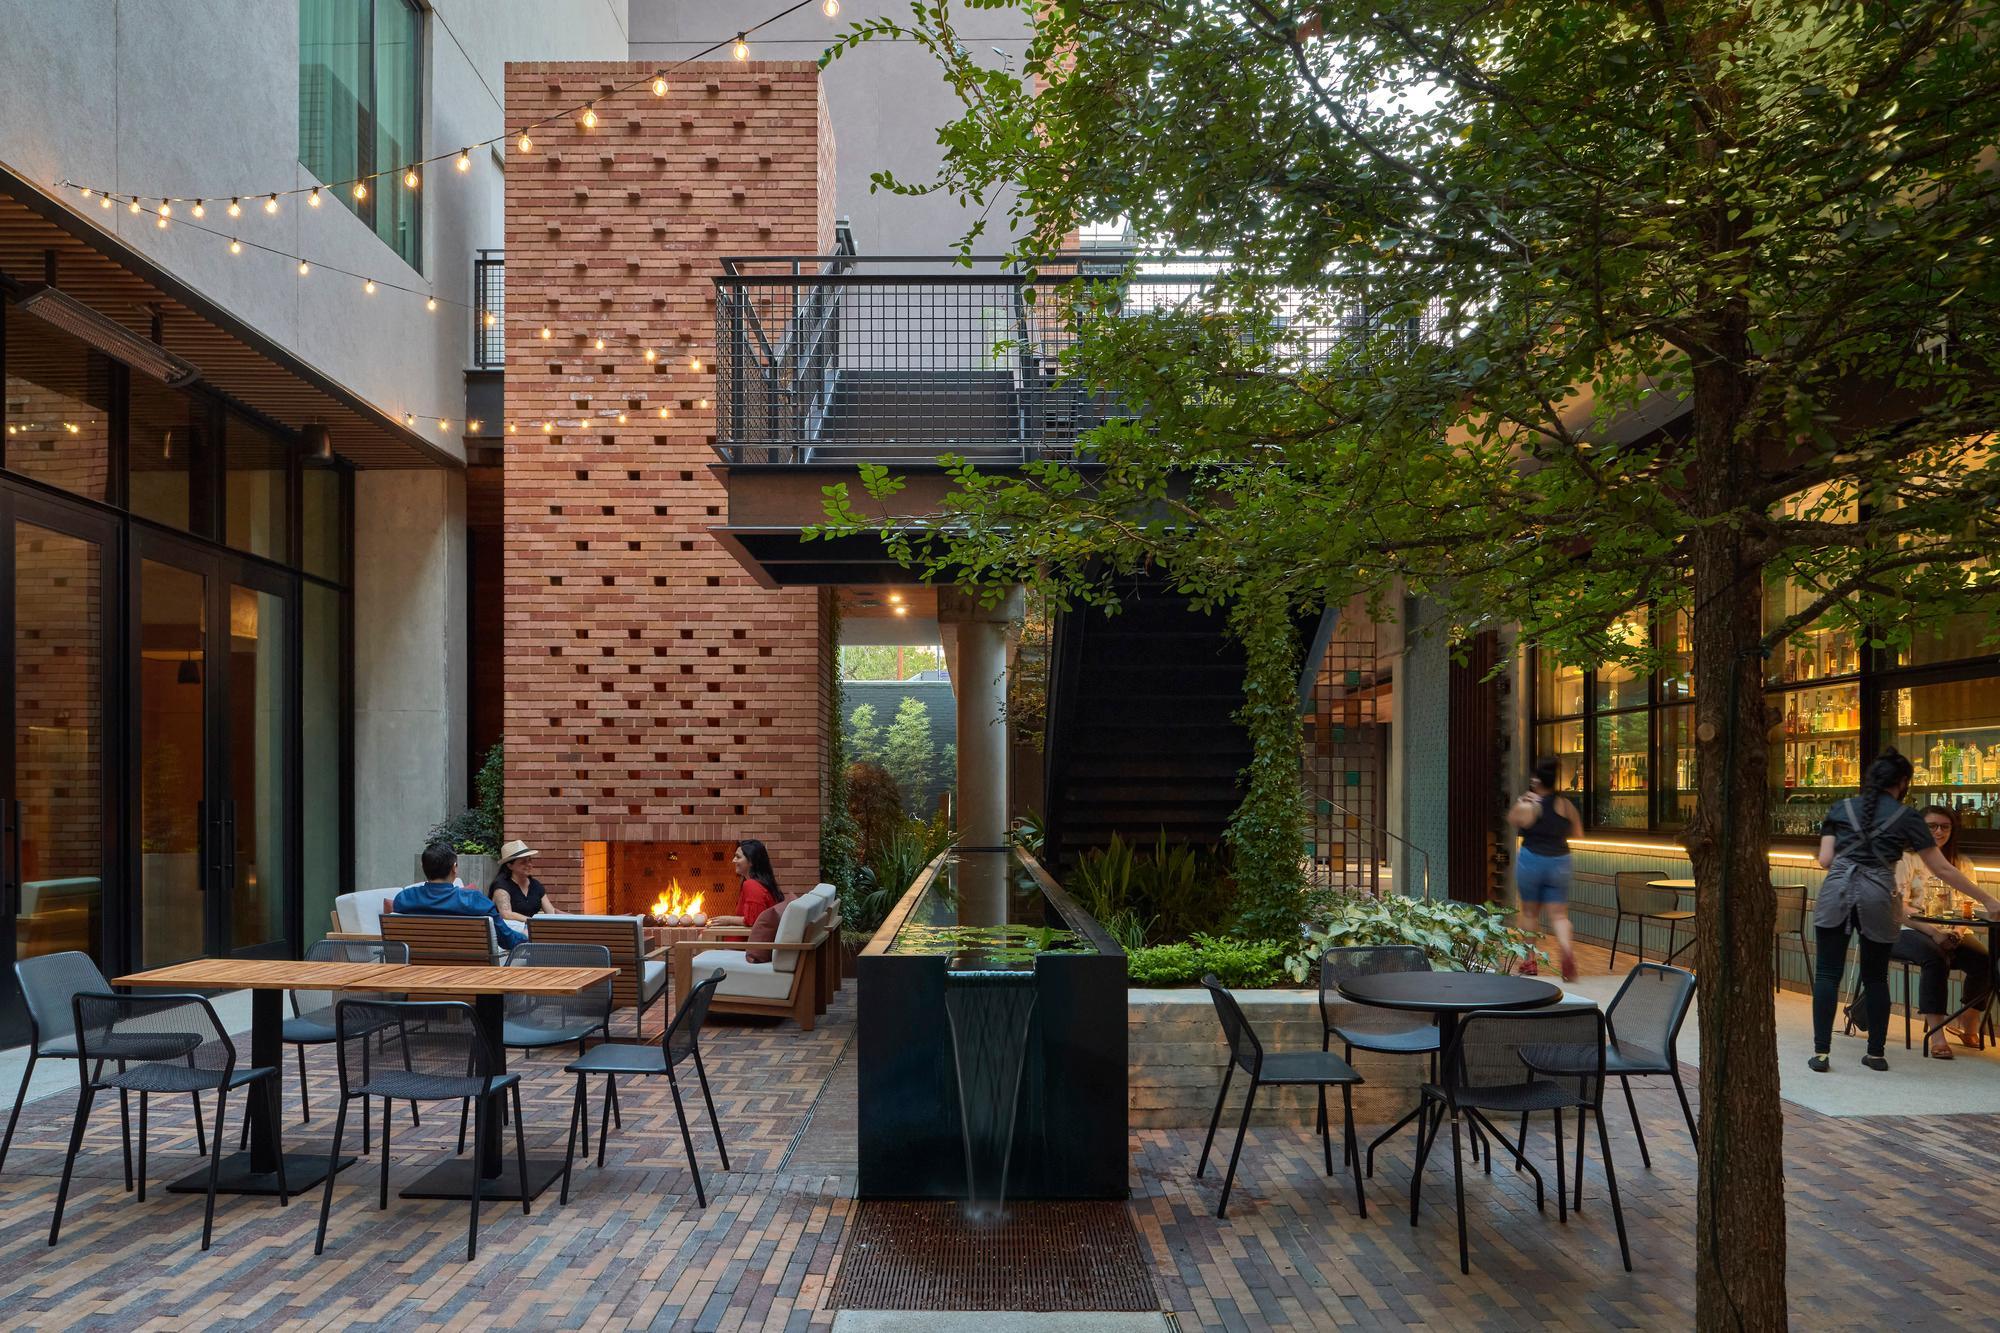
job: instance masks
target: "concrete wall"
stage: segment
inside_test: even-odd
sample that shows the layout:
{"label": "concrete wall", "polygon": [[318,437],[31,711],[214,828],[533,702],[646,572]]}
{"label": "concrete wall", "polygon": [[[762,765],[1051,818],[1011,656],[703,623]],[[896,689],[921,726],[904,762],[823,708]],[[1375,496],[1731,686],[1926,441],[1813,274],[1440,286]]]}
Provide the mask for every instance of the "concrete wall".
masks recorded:
{"label": "concrete wall", "polygon": [[413,861],[429,828],[464,804],[468,787],[465,738],[466,698],[463,475],[457,472],[364,471],[356,479],[355,786],[356,886],[379,887],[412,882]]}
{"label": "concrete wall", "polygon": [[[849,51],[824,69],[823,81],[836,139],[836,214],[850,217],[861,254],[936,254],[948,251],[978,215],[948,196],[910,198],[870,190],[870,176],[885,169],[908,181],[931,181],[939,158],[937,130],[958,116],[962,104],[944,83],[934,58],[914,43],[875,41]],[[744,0],[631,0],[631,58],[665,64],[690,56],[782,5],[748,6]],[[752,60],[812,60],[854,22],[883,17],[908,20],[910,7],[901,0],[844,0],[838,18],[830,20],[813,4],[753,36]],[[1001,65],[996,47],[1019,66],[1030,29],[1018,11],[967,11],[958,15],[964,44],[981,63]],[[978,248],[989,253],[1007,248],[1005,199],[988,211],[988,232]],[[708,58],[728,59],[726,50]]]}

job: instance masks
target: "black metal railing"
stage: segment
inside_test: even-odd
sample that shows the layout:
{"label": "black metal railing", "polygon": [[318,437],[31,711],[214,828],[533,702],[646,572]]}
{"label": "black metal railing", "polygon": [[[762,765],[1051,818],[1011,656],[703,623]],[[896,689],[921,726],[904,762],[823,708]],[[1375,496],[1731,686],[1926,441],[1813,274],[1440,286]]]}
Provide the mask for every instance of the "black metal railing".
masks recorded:
{"label": "black metal railing", "polygon": [[[1207,318],[1228,307],[1210,300],[1218,265],[1209,259],[1133,262],[1131,253],[1097,251],[1055,257],[1029,275],[996,259],[976,260],[970,268],[946,256],[858,256],[845,229],[831,255],[727,257],[716,283],[716,449],[730,463],[924,462],[946,452],[994,464],[1074,456],[1079,436],[1123,412],[1121,405],[1065,373],[1076,343],[1079,306],[1091,282],[1116,281],[1116,312],[1133,315],[1184,310]],[[1385,326],[1342,290],[1288,296],[1279,315],[1285,354],[1303,364],[1322,362],[1344,341],[1380,336]],[[1391,331],[1398,341],[1437,337],[1438,320],[1400,320]]]}
{"label": "black metal railing", "polygon": [[473,291],[472,364],[477,369],[498,369],[504,366],[505,307],[504,252],[500,250],[479,250],[474,262]]}

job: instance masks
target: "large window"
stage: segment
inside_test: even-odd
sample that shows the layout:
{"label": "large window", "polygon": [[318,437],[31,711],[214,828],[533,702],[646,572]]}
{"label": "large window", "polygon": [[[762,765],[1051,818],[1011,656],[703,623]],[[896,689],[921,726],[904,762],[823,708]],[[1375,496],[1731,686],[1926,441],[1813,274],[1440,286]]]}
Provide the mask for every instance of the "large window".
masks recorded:
{"label": "large window", "polygon": [[[421,179],[416,189],[404,185],[403,172],[422,159],[423,14],[412,0],[300,0],[299,154],[300,162],[412,267],[422,267]],[[358,180],[367,188],[358,196],[352,186]]]}
{"label": "large window", "polygon": [[[2000,654],[1988,628],[1967,620],[1908,649],[1867,650],[1853,632],[1817,625],[1786,641],[1773,656],[1766,681],[1771,733],[1769,763],[1771,834],[1782,837],[1814,838],[1829,806],[1857,790],[1866,759],[1884,746],[1896,745],[1917,767],[1910,800],[1955,807],[1971,843],[2000,849]],[[1692,813],[1697,783],[1686,617],[1677,614],[1652,623],[1666,668],[1648,678],[1616,666],[1585,672],[1535,653],[1534,753],[1559,759],[1562,789],[1575,799],[1589,829],[1668,832],[1683,827]],[[1764,602],[1767,626],[1806,605],[1804,594],[1784,580],[1774,580]]]}

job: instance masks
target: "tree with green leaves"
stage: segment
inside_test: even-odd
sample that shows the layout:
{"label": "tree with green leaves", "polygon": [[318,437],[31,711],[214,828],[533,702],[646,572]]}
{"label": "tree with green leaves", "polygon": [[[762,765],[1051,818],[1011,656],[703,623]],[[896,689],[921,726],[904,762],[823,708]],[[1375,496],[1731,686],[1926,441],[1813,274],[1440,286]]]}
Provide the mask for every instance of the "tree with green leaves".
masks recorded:
{"label": "tree with green leaves", "polygon": [[[1770,1000],[1766,659],[1809,624],[1846,625],[1873,647],[1999,608],[2000,493],[1996,175],[1992,147],[2000,127],[2000,9],[1945,0],[1487,4],[1016,0],[1036,24],[1020,67],[984,64],[959,37],[954,5],[916,3],[908,20],[861,23],[831,51],[890,34],[927,45],[964,103],[935,181],[876,180],[884,189],[958,193],[981,221],[1004,205],[1029,260],[1055,252],[1082,224],[1120,219],[1153,247],[1224,257],[1186,299],[1144,313],[1123,307],[1120,282],[1070,289],[1077,336],[1065,372],[1132,413],[1083,442],[1084,467],[1052,462],[1003,473],[957,465],[942,514],[898,515],[896,478],[878,471],[828,497],[829,529],[883,528],[897,553],[933,577],[971,584],[1029,581],[1062,597],[1103,596],[1109,579],[1145,563],[1254,628],[1286,612],[1417,595],[1446,635],[1505,621],[1566,662],[1660,666],[1661,647],[1623,629],[1632,614],[1685,618],[1690,636],[1699,799],[1684,839],[1698,880],[1702,1144],[1696,1233],[1697,1322],[1704,1330],[1786,1326],[1782,1125]],[[1777,579],[1799,594],[1767,622],[1764,589]]]}
{"label": "tree with green leaves", "polygon": [[847,757],[850,762],[869,763],[880,763],[882,759],[882,732],[874,705],[865,703],[856,706],[849,717],[844,737]]}
{"label": "tree with green leaves", "polygon": [[883,748],[883,764],[903,793],[906,804],[914,814],[923,808],[926,797],[934,790],[936,749],[932,734],[929,708],[919,699],[906,695],[901,699],[895,716],[888,727]]}

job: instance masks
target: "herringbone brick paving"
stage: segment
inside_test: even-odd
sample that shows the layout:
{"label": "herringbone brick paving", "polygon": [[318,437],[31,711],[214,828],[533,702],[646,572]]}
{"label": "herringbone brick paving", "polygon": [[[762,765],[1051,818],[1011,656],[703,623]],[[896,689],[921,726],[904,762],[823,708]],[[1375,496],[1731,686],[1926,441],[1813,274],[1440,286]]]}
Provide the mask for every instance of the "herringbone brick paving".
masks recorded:
{"label": "herringbone brick paving", "polygon": [[[823,1303],[852,1207],[851,987],[815,1032],[746,1023],[716,1026],[705,1043],[734,1169],[724,1174],[699,1127],[696,1140],[711,1203],[697,1210],[665,1087],[634,1081],[623,1089],[624,1131],[614,1132],[606,1171],[581,1167],[568,1208],[546,1193],[529,1216],[497,1202],[483,1212],[479,1260],[463,1262],[465,1205],[393,1198],[387,1213],[374,1208],[376,1158],[365,1158],[339,1178],[325,1257],[311,1255],[317,1191],[281,1210],[272,1199],[220,1198],[214,1250],[199,1252],[200,1198],[156,1191],[142,1205],[122,1191],[115,1111],[101,1106],[80,1161],[60,1247],[45,1242],[72,1102],[64,1095],[31,1104],[0,1183],[0,1325],[10,1329],[798,1329],[832,1323]],[[1212,1216],[1217,1181],[1192,1178],[1199,1131],[1147,1130],[1133,1134],[1133,1213],[1164,1307],[1186,1328],[1681,1328],[1692,1324],[1693,1158],[1669,1091],[1639,1091],[1655,1166],[1641,1170],[1628,1123],[1614,1112],[1611,1128],[1636,1269],[1620,1270],[1600,1166],[1590,1165],[1584,1213],[1564,1225],[1534,1210],[1532,1185],[1506,1166],[1467,1175],[1474,1273],[1457,1273],[1448,1157],[1428,1172],[1420,1226],[1408,1226],[1408,1138],[1379,1154],[1367,1221],[1353,1215],[1351,1191],[1321,1176],[1317,1143],[1300,1130],[1252,1130],[1227,1221]],[[2000,1117],[1830,1118],[1787,1107],[1794,1328],[1987,1327],[2000,1301],[2000,1242],[1982,1185],[2000,1173]],[[570,1094],[554,1057],[523,1061],[530,1151],[561,1152]],[[457,1118],[440,1105],[418,1131],[398,1112],[392,1182],[399,1186],[449,1152]],[[154,1113],[150,1178],[158,1186],[196,1165],[185,1098]],[[332,1065],[313,1059],[315,1122],[298,1125],[296,1066],[287,1065],[288,1143],[316,1150],[330,1130]],[[1548,1130],[1538,1127],[1530,1147],[1547,1166]]]}

